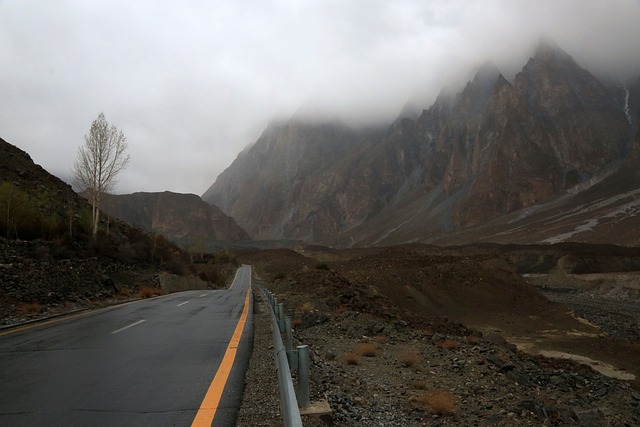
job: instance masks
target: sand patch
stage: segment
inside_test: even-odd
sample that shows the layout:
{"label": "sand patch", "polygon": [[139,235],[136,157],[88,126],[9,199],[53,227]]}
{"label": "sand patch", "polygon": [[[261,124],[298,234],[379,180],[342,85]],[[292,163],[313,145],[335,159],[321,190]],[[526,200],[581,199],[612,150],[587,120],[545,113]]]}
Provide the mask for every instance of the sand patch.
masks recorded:
{"label": "sand patch", "polygon": [[609,364],[582,356],[564,352],[549,350],[539,350],[538,353],[546,357],[568,359],[587,365],[598,372],[609,377],[616,378],[622,380],[634,380],[637,376],[617,368]]}

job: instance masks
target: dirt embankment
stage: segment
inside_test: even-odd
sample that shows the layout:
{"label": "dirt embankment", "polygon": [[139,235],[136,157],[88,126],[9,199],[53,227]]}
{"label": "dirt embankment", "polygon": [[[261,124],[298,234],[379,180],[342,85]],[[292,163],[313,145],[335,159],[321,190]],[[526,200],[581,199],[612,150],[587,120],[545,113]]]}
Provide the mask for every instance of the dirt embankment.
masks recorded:
{"label": "dirt embankment", "polygon": [[[576,354],[584,361],[626,369],[626,373],[639,375],[640,357],[638,342],[610,337],[593,316],[589,322],[577,318],[565,301],[552,301],[516,272],[515,255],[505,256],[504,248],[440,248],[414,246],[383,249],[324,251],[319,248],[297,252],[284,250],[246,253],[240,256],[241,262],[253,264],[266,285],[279,296],[294,319],[297,339],[313,348],[316,391],[326,395],[331,406],[335,425],[375,424],[394,425],[571,425],[637,425],[640,421],[640,395],[632,389],[638,384],[601,375],[586,364],[538,355],[542,351]],[[425,402],[427,394],[445,390],[455,404],[450,413],[441,413]],[[372,357],[358,354],[363,343],[376,348]],[[400,359],[411,352],[417,360],[408,366]],[[545,256],[558,259],[563,257],[553,253]],[[545,255],[537,252],[536,257],[544,261]]]}
{"label": "dirt embankment", "polygon": [[165,258],[159,250],[153,263],[131,258],[123,249],[106,247],[104,251],[112,256],[99,256],[94,248],[86,244],[51,241],[17,241],[0,238],[0,326],[8,326],[82,309],[89,309],[137,298],[189,289],[215,288],[225,286],[228,278],[234,273],[237,266],[235,259],[223,255],[200,259],[198,264],[190,264],[175,258]]}

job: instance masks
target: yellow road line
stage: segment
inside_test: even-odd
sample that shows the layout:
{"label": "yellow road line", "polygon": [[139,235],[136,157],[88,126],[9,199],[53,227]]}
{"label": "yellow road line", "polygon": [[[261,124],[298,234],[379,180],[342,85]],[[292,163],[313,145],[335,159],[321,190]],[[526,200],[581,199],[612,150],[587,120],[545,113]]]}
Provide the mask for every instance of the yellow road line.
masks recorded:
{"label": "yellow road line", "polygon": [[235,359],[239,343],[241,338],[248,314],[249,305],[250,288],[246,294],[243,310],[239,320],[214,379],[210,385],[191,426],[194,427],[210,427],[213,421],[227,381]]}

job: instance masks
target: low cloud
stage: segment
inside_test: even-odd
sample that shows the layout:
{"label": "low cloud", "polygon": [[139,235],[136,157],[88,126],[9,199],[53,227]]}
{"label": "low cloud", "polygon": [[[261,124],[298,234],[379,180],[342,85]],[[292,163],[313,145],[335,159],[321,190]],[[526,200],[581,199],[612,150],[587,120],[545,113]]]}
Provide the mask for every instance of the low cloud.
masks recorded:
{"label": "low cloud", "polygon": [[1,82],[0,136],[30,153],[36,162],[58,175],[67,175],[85,133],[100,111],[128,136],[132,163],[121,177],[117,192],[173,190],[201,194],[246,145],[254,141],[269,121],[306,111],[325,118],[340,117],[355,122],[392,119],[409,100],[427,108],[444,85],[469,79],[469,70],[490,59],[510,78],[524,65],[540,35],[551,37],[581,64],[596,74],[622,79],[640,74],[640,54],[636,45],[640,37],[640,0],[588,0],[544,1],[512,0],[447,1],[402,0],[391,2],[378,0],[297,2],[293,1],[124,1],[0,0],[0,56],[3,66]]}

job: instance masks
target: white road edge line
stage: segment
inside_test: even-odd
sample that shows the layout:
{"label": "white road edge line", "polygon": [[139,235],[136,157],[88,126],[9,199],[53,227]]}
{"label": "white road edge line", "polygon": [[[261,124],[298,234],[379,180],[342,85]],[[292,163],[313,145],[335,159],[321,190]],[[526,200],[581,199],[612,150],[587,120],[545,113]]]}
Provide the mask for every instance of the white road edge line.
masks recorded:
{"label": "white road edge line", "polygon": [[229,290],[231,290],[234,286],[236,283],[237,277],[238,279],[238,275],[243,269],[243,267],[241,267],[237,270],[231,285],[228,289]]}
{"label": "white road edge line", "polygon": [[203,294],[198,297],[201,298],[208,296],[207,295],[209,294]]}
{"label": "white road edge line", "polygon": [[143,319],[129,325],[111,332],[111,334],[116,334],[134,326],[135,326],[146,321],[147,320]]}
{"label": "white road edge line", "polygon": [[179,307],[186,304],[190,302],[191,301],[187,301],[183,302],[177,305],[177,307]]}

